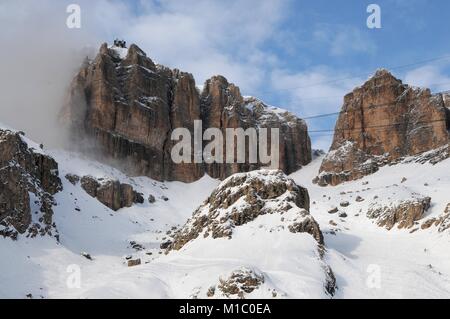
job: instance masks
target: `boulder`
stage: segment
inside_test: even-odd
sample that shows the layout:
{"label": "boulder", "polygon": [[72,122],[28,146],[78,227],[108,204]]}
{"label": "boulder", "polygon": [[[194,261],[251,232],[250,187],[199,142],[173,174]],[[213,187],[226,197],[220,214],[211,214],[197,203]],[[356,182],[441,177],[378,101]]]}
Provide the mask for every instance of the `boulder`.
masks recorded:
{"label": "boulder", "polygon": [[244,299],[246,295],[251,293],[255,290],[259,288],[265,281],[264,275],[246,267],[242,267],[242,268],[232,271],[230,275],[225,278],[220,278],[218,286],[218,290],[225,296],[229,298],[230,297],[235,296],[239,298]]}
{"label": "boulder", "polygon": [[132,267],[136,266],[141,265],[141,259],[131,259],[127,261],[127,265],[128,267]]}
{"label": "boulder", "polygon": [[66,174],[65,177],[72,185],[76,185],[79,181],[80,183],[80,177],[78,175],[72,174]]}
{"label": "boulder", "polygon": [[152,195],[150,194],[148,198],[148,202],[151,203],[155,203],[156,202],[156,198]]}
{"label": "boulder", "polygon": [[367,213],[367,217],[375,220],[380,227],[384,227],[389,230],[397,225],[397,229],[408,228],[412,228],[418,220],[422,219],[425,213],[430,207],[431,197],[419,197],[390,203],[385,205],[381,204],[371,204]]}
{"label": "boulder", "polygon": [[91,176],[83,176],[81,179],[81,186],[90,196],[98,199],[101,203],[115,211],[125,207],[130,207],[137,203],[144,203],[143,195],[135,191],[131,185],[122,183],[117,180],[98,180]]}

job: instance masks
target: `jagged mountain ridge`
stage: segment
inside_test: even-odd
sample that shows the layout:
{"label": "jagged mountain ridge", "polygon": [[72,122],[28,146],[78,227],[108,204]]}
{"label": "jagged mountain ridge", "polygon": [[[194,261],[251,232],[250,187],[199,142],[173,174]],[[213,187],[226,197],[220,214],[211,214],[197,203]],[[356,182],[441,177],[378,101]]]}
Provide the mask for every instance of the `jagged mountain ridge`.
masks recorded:
{"label": "jagged mountain ridge", "polygon": [[113,47],[103,44],[94,61],[86,61],[72,83],[66,104],[60,115],[63,122],[69,125],[72,137],[79,142],[85,137],[91,138],[95,143],[94,148],[122,162],[124,170],[134,175],[146,175],[158,180],[176,180],[190,182],[197,180],[206,173],[214,178],[224,179],[234,173],[252,170],[261,167],[261,163],[249,163],[248,157],[244,163],[206,164],[188,163],[174,164],[169,156],[174,142],[169,138],[174,128],[187,128],[194,135],[194,120],[202,120],[203,131],[209,128],[218,128],[224,132],[226,128],[280,128],[279,168],[287,173],[293,172],[311,161],[311,145],[305,122],[286,111],[269,107],[255,98],[242,98],[239,88],[221,76],[214,76],[205,83],[203,91],[199,93],[192,74],[170,69],[154,63],[140,48],[133,44],[128,49]]}
{"label": "jagged mountain ridge", "polygon": [[336,185],[343,182],[361,178],[378,170],[380,166],[394,163],[408,156],[416,156],[432,150],[437,150],[428,156],[431,161],[436,162],[447,158],[450,153],[450,119],[448,95],[439,93],[432,95],[429,89],[415,88],[404,84],[385,69],[380,69],[368,81],[345,96],[343,105],[336,124],[332,145],[320,168],[319,175],[315,180],[320,185]]}

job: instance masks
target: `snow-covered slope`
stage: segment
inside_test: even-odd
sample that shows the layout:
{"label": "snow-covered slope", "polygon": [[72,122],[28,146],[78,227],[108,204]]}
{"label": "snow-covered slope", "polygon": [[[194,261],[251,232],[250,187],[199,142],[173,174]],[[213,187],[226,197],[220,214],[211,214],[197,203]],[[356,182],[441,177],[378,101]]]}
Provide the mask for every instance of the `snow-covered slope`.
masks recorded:
{"label": "snow-covered slope", "polygon": [[[345,183],[335,187],[321,187],[311,182],[319,169],[322,158],[318,157],[308,166],[290,176],[299,184],[307,188],[312,199],[311,213],[319,223],[324,235],[328,250],[327,261],[335,273],[339,289],[335,298],[450,298],[450,229],[440,234],[435,226],[423,231],[420,226],[423,220],[442,215],[446,206],[450,201],[450,159],[434,165],[413,163],[382,167],[377,173],[357,181]],[[373,220],[367,218],[366,213],[372,204],[385,205],[413,197],[419,195],[431,197],[431,206],[419,224],[409,229],[399,229],[395,227],[390,231],[377,225]],[[347,214],[346,218],[338,217],[339,213],[329,214],[329,210],[336,207]],[[349,201],[349,207],[341,207],[339,203]],[[362,201],[356,201],[358,195]]]}
{"label": "snow-covered slope", "polygon": [[[211,286],[220,284],[220,279],[230,278],[232,272],[253,273],[255,277],[264,276],[264,283],[246,297],[278,298],[299,297],[328,298],[323,289],[324,270],[317,266],[318,258],[313,238],[307,234],[267,231],[272,226],[280,223],[279,215],[261,215],[253,222],[235,229],[232,240],[204,238],[191,242],[186,249],[165,254],[159,247],[174,231],[174,227],[180,228],[220,182],[206,176],[192,185],[177,182],[161,183],[145,177],[130,178],[115,169],[73,153],[52,150],[51,154],[59,164],[59,171],[64,190],[55,195],[54,220],[60,236],[60,242],[49,236],[29,239],[22,236],[16,241],[0,238],[0,298],[24,298],[28,295],[37,298],[151,298],[206,297]],[[450,231],[438,232],[435,226],[422,231],[419,224],[409,229],[384,229],[365,216],[372,203],[388,203],[408,198],[415,194],[431,197],[431,207],[423,219],[441,216],[450,200],[450,159],[436,165],[411,163],[382,168],[376,173],[363,179],[333,187],[320,187],[310,182],[317,174],[322,158],[318,157],[311,164],[290,176],[299,184],[308,189],[311,203],[310,213],[319,224],[325,238],[326,251],[321,262],[330,266],[336,277],[338,289],[334,298],[382,298],[450,297]],[[144,194],[146,202],[114,212],[87,194],[79,184],[73,185],[63,177],[69,173],[93,176],[99,178],[113,178],[132,185],[135,190]],[[140,257],[142,264],[134,267],[127,267],[127,257],[134,260]],[[156,203],[148,203],[147,198],[151,193],[156,199]],[[333,207],[338,207],[339,213],[328,214]],[[348,200],[349,206],[341,208],[340,203]],[[343,211],[348,217],[338,217]],[[363,201],[355,201],[358,195]],[[217,293],[213,297],[224,297]]]}

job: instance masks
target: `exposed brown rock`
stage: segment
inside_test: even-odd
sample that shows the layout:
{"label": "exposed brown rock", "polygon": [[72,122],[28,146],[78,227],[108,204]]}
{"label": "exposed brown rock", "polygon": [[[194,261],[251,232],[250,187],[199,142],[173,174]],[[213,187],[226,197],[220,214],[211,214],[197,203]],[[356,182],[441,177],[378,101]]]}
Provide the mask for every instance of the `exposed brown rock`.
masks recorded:
{"label": "exposed brown rock", "polygon": [[[0,231],[0,235],[17,238],[18,233],[23,234],[28,231],[28,236],[33,237],[39,235],[57,235],[57,231],[52,222],[54,200],[53,195],[62,189],[61,181],[58,176],[58,164],[50,157],[30,148],[23,140],[20,134],[6,130],[0,130]],[[40,216],[38,216],[38,222],[33,223],[31,216],[32,214],[30,202],[30,193],[33,193],[36,197],[34,204],[40,206]]]}
{"label": "exposed brown rock", "polygon": [[384,227],[390,230],[396,225],[398,229],[413,227],[417,221],[423,218],[425,212],[430,208],[431,197],[425,197],[423,198],[415,198],[408,200],[404,200],[397,203],[391,203],[388,205],[383,205],[375,204],[371,205],[367,213],[367,218],[376,219],[377,223],[380,227]]}
{"label": "exposed brown rock", "polygon": [[[394,162],[406,156],[414,156],[428,151],[443,148],[439,157],[441,161],[449,156],[449,124],[450,120],[448,110],[445,106],[445,97],[441,94],[432,95],[430,90],[414,88],[404,84],[385,70],[379,70],[371,79],[344,97],[344,104],[336,124],[333,142],[329,152],[322,162],[319,176],[314,180],[320,185],[336,185],[346,181],[354,180],[377,171],[380,166]],[[437,157],[433,155],[428,160]]]}
{"label": "exposed brown rock", "polygon": [[438,232],[443,232],[450,229],[450,203],[449,203],[446,208],[443,214],[438,217],[429,219],[426,221],[421,225],[421,229],[425,230],[433,226],[438,227]]}
{"label": "exposed brown rock", "polygon": [[121,183],[117,180],[102,180],[100,181],[91,176],[85,176],[81,178],[81,186],[90,196],[98,199],[101,203],[115,211],[125,207],[131,207],[135,203],[143,203],[144,201],[142,194],[136,192],[131,185]]}
{"label": "exposed brown rock", "polygon": [[[261,101],[253,97],[243,98],[238,87],[231,83],[221,76],[215,76],[205,82],[201,100],[202,117],[206,127],[216,127],[222,129],[225,144],[226,138],[225,129],[230,128],[240,128],[247,129],[252,127],[257,128],[268,128],[268,133],[270,137],[271,128],[278,128],[280,133],[279,150],[280,159],[279,168],[287,173],[294,172],[311,161],[311,143],[307,131],[306,123],[289,112],[267,106]],[[223,179],[235,173],[253,170],[263,166],[259,163],[251,164],[247,162],[240,164],[206,164],[206,172],[213,177]]]}
{"label": "exposed brown rock", "polygon": [[212,127],[220,129],[240,127],[244,128],[275,127],[280,129],[280,168],[287,173],[291,173],[311,161],[311,150],[306,123],[290,113],[271,108],[256,99],[243,99],[238,87],[228,82],[224,77],[216,76],[206,81],[202,94],[197,90],[193,75],[157,65],[140,49],[135,45],[131,45],[126,57],[121,57],[115,48],[103,44],[97,57],[92,61],[87,60],[73,81],[68,96],[67,102],[61,113],[61,120],[70,126],[74,140],[78,142],[86,138],[91,140],[83,145],[93,145],[93,151],[100,150],[102,154],[120,161],[122,169],[133,175],[146,175],[158,180],[177,180],[187,182],[195,181],[206,173],[215,178],[223,179],[234,173],[252,170],[260,167],[261,163],[249,164],[248,160],[241,164],[204,164],[186,163],[176,164],[171,161],[170,152],[174,143],[171,139],[173,129],[181,127],[186,128],[194,135],[194,120],[203,120],[203,131]]}
{"label": "exposed brown rock", "polygon": [[244,299],[246,295],[251,293],[255,290],[259,288],[264,283],[265,279],[263,274],[257,273],[253,270],[243,267],[232,272],[229,277],[225,278],[220,278],[218,286],[218,289],[224,296],[229,297],[234,295],[242,299]]}
{"label": "exposed brown rock", "polygon": [[80,181],[80,177],[74,174],[66,174],[65,178],[72,184],[75,185]]}
{"label": "exposed brown rock", "polygon": [[127,263],[128,267],[132,267],[136,266],[141,265],[141,259],[131,259],[127,261]]}
{"label": "exposed brown rock", "polygon": [[294,233],[303,232],[311,234],[319,244],[323,245],[323,236],[317,223],[308,212],[309,206],[309,196],[307,190],[297,185],[281,171],[261,170],[255,172],[235,174],[224,181],[213,191],[211,195],[195,212],[185,225],[175,233],[167,251],[180,249],[186,244],[199,236],[217,238],[232,237],[233,229],[254,220],[259,216],[266,214],[281,214],[283,223],[288,230]]}

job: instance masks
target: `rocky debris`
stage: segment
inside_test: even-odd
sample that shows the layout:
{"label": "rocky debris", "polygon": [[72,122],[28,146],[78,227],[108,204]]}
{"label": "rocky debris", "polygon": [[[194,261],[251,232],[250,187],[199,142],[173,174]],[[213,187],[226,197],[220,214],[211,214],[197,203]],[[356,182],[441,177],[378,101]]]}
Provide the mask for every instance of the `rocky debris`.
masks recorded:
{"label": "rocky debris", "polygon": [[128,267],[132,267],[136,266],[141,265],[141,259],[131,259],[127,261],[127,265]]}
{"label": "rocky debris", "polygon": [[[61,181],[58,176],[58,165],[54,159],[46,155],[40,150],[30,148],[19,133],[6,130],[0,130],[0,228],[0,236],[17,239],[19,234],[27,233],[27,237],[50,235],[58,239],[56,225],[52,222],[53,208],[56,204],[53,195],[62,190]],[[38,216],[32,218],[33,213]]]}
{"label": "rocky debris", "polygon": [[172,241],[166,241],[160,244],[160,249],[164,250],[170,247],[172,243]]}
{"label": "rocky debris", "polygon": [[329,214],[334,214],[338,212],[340,210],[336,207],[333,208],[328,211]]}
{"label": "rocky debris", "polygon": [[138,243],[134,241],[130,241],[130,244],[131,248],[135,249],[136,251],[140,251],[145,250],[145,247],[141,244]]}
{"label": "rocky debris", "polygon": [[351,204],[347,201],[344,201],[340,203],[340,206],[343,207],[347,207]]}
{"label": "rocky debris", "polygon": [[357,196],[355,200],[357,201],[355,202],[363,202],[365,199],[360,196]]}
{"label": "rocky debris", "polygon": [[93,259],[89,253],[83,252],[82,251],[81,256],[82,256],[86,258],[87,259],[92,261]]}
{"label": "rocky debris", "polygon": [[214,190],[209,198],[195,211],[193,215],[183,227],[175,232],[173,240],[166,252],[180,249],[189,242],[199,236],[217,238],[232,238],[233,229],[248,223],[265,214],[280,214],[282,222],[291,233],[304,232],[311,234],[319,244],[323,245],[323,236],[317,223],[309,213],[309,196],[307,190],[297,185],[281,171],[265,170],[260,170],[251,172],[235,174],[224,181]]}
{"label": "rocky debris", "polygon": [[334,296],[335,293],[338,288],[335,275],[334,274],[330,266],[324,266],[324,270],[326,274],[326,278],[325,287],[324,285],[325,290],[330,296]]}
{"label": "rocky debris", "polygon": [[[171,159],[170,152],[175,142],[170,139],[174,128],[186,128],[194,137],[194,120],[202,120],[202,133],[208,128],[216,128],[224,132],[226,128],[280,128],[280,169],[288,173],[294,172],[311,161],[311,148],[306,123],[289,112],[268,106],[256,99],[242,97],[239,88],[221,76],[215,76],[205,82],[201,94],[197,89],[195,81],[191,74],[157,65],[139,48],[133,44],[129,48],[125,57],[117,53],[117,49],[103,44],[95,59],[84,64],[72,82],[68,95],[67,102],[60,114],[61,121],[70,127],[74,141],[73,145],[94,145],[91,154],[96,151],[113,158],[112,164],[120,160],[122,168],[131,175],[145,175],[157,180],[172,180],[191,182],[199,179],[206,173],[215,178],[224,179],[234,173],[257,169],[263,165],[259,163],[249,164],[247,148],[245,163],[223,164],[205,164],[187,163],[175,164]],[[95,143],[81,143],[86,139],[91,140]]]}
{"label": "rocky debris", "polygon": [[125,207],[130,207],[137,203],[143,203],[144,201],[143,194],[136,192],[131,185],[121,183],[117,180],[103,180],[105,179],[98,180],[91,176],[83,176],[81,179],[81,186],[90,196],[98,199],[101,203],[115,211]]}
{"label": "rocky debris", "polygon": [[[383,165],[392,164],[404,160],[423,162],[428,161],[435,163],[449,157],[449,138],[448,113],[445,108],[442,94],[431,94],[430,90],[411,87],[402,83],[386,70],[378,70],[373,77],[360,87],[355,89],[344,97],[344,104],[336,125],[333,142],[329,152],[323,160],[318,177],[313,180],[322,186],[339,184],[343,182],[358,179],[375,172]],[[405,159],[411,156],[416,159]],[[422,155],[428,152],[431,154]]]}
{"label": "rocky debris", "polygon": [[367,213],[367,218],[376,219],[377,223],[380,227],[384,227],[390,230],[396,225],[398,229],[408,228],[412,228],[417,221],[421,219],[430,206],[431,198],[429,197],[420,197],[407,200],[402,200],[398,202],[393,202],[386,205],[378,204],[371,204]]}
{"label": "rocky debris", "polygon": [[426,221],[421,225],[421,229],[424,230],[429,228],[433,226],[438,228],[438,232],[443,232],[449,229],[450,229],[450,203],[449,203],[446,208],[443,214],[438,217],[429,219]]}
{"label": "rocky debris", "polygon": [[229,298],[230,297],[237,297],[241,299],[244,299],[246,295],[251,293],[258,288],[263,284],[265,280],[264,275],[254,270],[250,269],[246,267],[242,267],[242,268],[235,270],[226,278],[219,278],[218,290],[225,296]]}
{"label": "rocky debris", "polygon": [[337,215],[341,218],[346,218],[348,216],[345,212],[341,212]]}
{"label": "rocky debris", "polygon": [[148,202],[151,203],[151,204],[156,202],[156,198],[152,195],[150,194],[148,198]]}
{"label": "rocky debris", "polygon": [[72,185],[75,185],[80,182],[80,177],[78,175],[72,174],[66,174],[65,177]]}
{"label": "rocky debris", "polygon": [[208,288],[207,294],[206,294],[208,298],[212,298],[215,294],[216,288],[215,286],[210,286],[212,287]]}
{"label": "rocky debris", "polygon": [[134,203],[139,204],[144,204],[145,200],[144,198],[144,194],[143,193],[135,192],[134,193]]}
{"label": "rocky debris", "polygon": [[165,196],[163,196],[160,198],[164,201],[169,201],[169,198]]}
{"label": "rocky debris", "polygon": [[407,181],[407,178],[403,177],[401,181],[401,183],[403,183]]}

